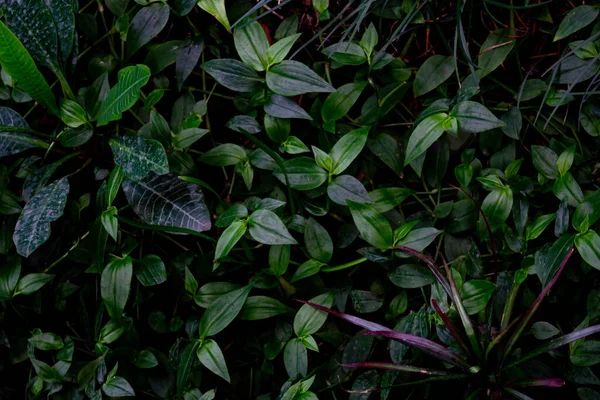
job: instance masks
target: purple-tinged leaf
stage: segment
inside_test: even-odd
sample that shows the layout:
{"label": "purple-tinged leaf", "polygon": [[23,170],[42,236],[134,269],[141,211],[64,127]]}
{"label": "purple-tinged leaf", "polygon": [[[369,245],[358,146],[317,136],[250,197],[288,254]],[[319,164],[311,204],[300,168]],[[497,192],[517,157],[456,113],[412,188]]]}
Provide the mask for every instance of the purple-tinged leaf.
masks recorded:
{"label": "purple-tinged leaf", "polygon": [[507,359],[523,331],[530,321],[533,315],[537,310],[548,293],[560,276],[565,266],[574,252],[572,248],[563,260],[557,272],[553,278],[544,288],[524,315],[515,331],[509,340],[502,356],[502,364]]}
{"label": "purple-tinged leaf", "polygon": [[512,386],[535,387],[563,387],[566,383],[564,380],[556,378],[541,378],[539,379],[533,379],[512,383],[511,384]]}
{"label": "purple-tinged leaf", "polygon": [[[368,330],[370,332],[364,332],[363,334],[387,337],[398,341],[408,346],[416,348],[434,356],[448,363],[468,370],[472,367],[463,359],[458,355],[447,348],[430,340],[415,336],[398,332],[379,324],[372,322],[316,304],[300,300],[298,301],[316,308],[358,326]],[[475,373],[479,370],[474,366],[475,370],[471,370]]]}
{"label": "purple-tinged leaf", "polygon": [[584,329],[578,330],[550,341],[543,345],[537,348],[502,368],[504,370],[506,370],[538,356],[539,355],[580,339],[600,332],[600,324],[598,325],[594,325]]}
{"label": "purple-tinged leaf", "polygon": [[373,331],[363,332],[364,335],[382,336],[391,339],[396,340],[408,346],[416,348],[426,353],[443,361],[459,367],[468,369],[471,373],[476,373],[479,371],[479,367],[472,367],[461,357],[449,349],[439,344],[427,339],[416,336],[394,331],[387,329],[383,331]]}
{"label": "purple-tinged leaf", "polygon": [[363,368],[376,369],[389,370],[403,372],[411,372],[425,375],[436,376],[442,376],[451,375],[449,372],[425,368],[408,365],[390,363],[388,362],[359,362],[361,363],[342,364],[343,367],[352,368]]}
{"label": "purple-tinged leaf", "polygon": [[446,313],[440,308],[436,299],[431,299],[432,306],[441,318],[444,324],[449,331],[452,336],[454,340],[461,349],[465,354],[469,354],[470,352],[464,341],[462,336],[460,332],[456,326],[452,322]]}

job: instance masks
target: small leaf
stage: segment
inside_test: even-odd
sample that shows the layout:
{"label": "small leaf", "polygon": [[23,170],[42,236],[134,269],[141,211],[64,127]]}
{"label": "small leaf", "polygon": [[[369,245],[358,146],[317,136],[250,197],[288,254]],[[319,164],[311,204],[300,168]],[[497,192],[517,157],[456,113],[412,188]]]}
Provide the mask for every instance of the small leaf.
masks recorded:
{"label": "small leaf", "polygon": [[469,101],[463,101],[457,105],[451,110],[450,115],[458,119],[460,132],[461,131],[468,133],[480,133],[491,129],[503,127],[506,124],[497,118],[485,107],[477,102]]}
{"label": "small leaf", "polygon": [[129,295],[131,280],[133,272],[131,257],[127,257],[123,259],[114,259],[107,265],[102,273],[101,280],[101,295],[104,303],[111,318],[117,320],[121,318]]}
{"label": "small leaf", "polygon": [[268,68],[267,53],[269,46],[269,42],[265,32],[260,23],[254,21],[240,28],[235,29],[234,34],[234,41],[236,50],[242,61],[256,71],[263,71]]}
{"label": "small leaf", "polygon": [[600,341],[587,340],[575,349],[570,356],[570,359],[573,364],[580,367],[589,367],[600,363]]}
{"label": "small leaf", "polygon": [[582,234],[576,235],[574,242],[577,249],[581,256],[588,264],[597,269],[600,269],[600,237],[597,233],[592,230],[588,230],[588,231]]}
{"label": "small leaf", "polygon": [[215,335],[227,327],[235,318],[241,310],[251,289],[251,286],[245,286],[245,287],[235,290],[221,296],[211,303],[203,314],[199,324],[199,336],[202,338]]}
{"label": "small leaf", "polygon": [[145,139],[139,136],[124,136],[119,138],[110,140],[109,143],[113,152],[115,161],[123,170],[128,178],[137,181],[143,179],[152,171],[160,175],[165,174],[169,172],[167,157],[164,148],[158,141],[151,139]]}
{"label": "small leaf", "polygon": [[[145,65],[138,64],[120,70],[118,74],[118,82],[110,91],[106,99],[102,104],[98,112],[98,126],[106,125],[111,121],[120,120],[123,112],[132,107],[137,101],[140,95],[139,91],[148,82],[151,73],[149,68]],[[163,5],[164,7],[168,9],[167,5]]]}
{"label": "small leaf", "polygon": [[283,164],[284,168],[283,172],[278,165],[273,175],[284,184],[286,184],[286,175],[292,189],[301,190],[309,190],[317,188],[327,180],[327,174],[325,170],[317,166],[313,159],[306,157],[298,157],[285,161]]}
{"label": "small leaf", "polygon": [[271,116],[286,119],[305,119],[312,120],[312,117],[294,101],[286,97],[275,94],[270,96],[268,103],[264,107],[265,112]]}
{"label": "small leaf", "polygon": [[248,297],[239,315],[240,319],[245,320],[260,320],[269,318],[286,313],[293,312],[293,310],[283,304],[279,301],[269,297],[263,296],[255,296],[251,297]]}
{"label": "small leaf", "polygon": [[302,34],[295,34],[278,40],[275,44],[271,45],[267,51],[267,58],[269,65],[277,64],[284,60],[287,55],[291,49],[293,45]]}
{"label": "small leaf", "polygon": [[557,161],[556,165],[561,176],[565,175],[571,167],[573,163],[575,154],[575,146],[573,145],[562,152]]}
{"label": "small leaf", "polygon": [[556,214],[548,214],[546,215],[542,215],[536,218],[531,224],[527,226],[526,231],[526,239],[531,240],[535,239],[540,236],[543,231],[547,228],[552,221],[554,221]]}
{"label": "small leaf", "polygon": [[341,175],[328,185],[327,189],[327,193],[329,197],[334,203],[346,206],[348,199],[359,203],[373,203],[367,191],[362,183],[352,176],[348,175]]}
{"label": "small leaf", "polygon": [[347,114],[358,99],[369,82],[363,81],[349,83],[340,87],[334,92],[330,94],[324,102],[320,112],[324,122],[335,121],[339,120]]}
{"label": "small leaf", "polygon": [[504,61],[515,45],[516,41],[516,32],[511,29],[498,29],[491,32],[481,47],[478,59],[478,64],[482,71],[481,78],[496,70]]}
{"label": "small leaf", "polygon": [[19,281],[15,289],[14,296],[20,294],[25,295],[29,295],[34,293],[54,278],[54,274],[38,273],[34,273],[23,276]]}
{"label": "small leaf", "polygon": [[158,362],[155,355],[151,351],[147,350],[141,350],[137,355],[135,361],[135,366],[142,369],[147,369],[152,368],[158,365]]}
{"label": "small leaf", "polygon": [[448,119],[448,115],[444,113],[439,113],[428,117],[419,123],[410,136],[406,149],[406,153],[404,161],[404,166],[408,165],[423,154],[435,141],[441,137],[445,130],[444,125],[445,121]]}
{"label": "small leaf", "polygon": [[160,257],[152,254],[147,254],[140,261],[139,266],[136,267],[135,272],[137,278],[140,283],[146,287],[161,284],[167,280],[167,272],[164,264]]}
{"label": "small leaf", "polygon": [[76,128],[86,123],[87,121],[87,117],[86,112],[83,107],[76,102],[71,100],[65,99],[61,99],[60,104],[60,117],[63,122],[69,127]]}
{"label": "small leaf", "polygon": [[417,97],[424,95],[437,87],[450,77],[454,71],[455,67],[454,61],[452,56],[433,55],[426,60],[419,69],[416,74],[413,86],[414,96]]}
{"label": "small leaf", "polygon": [[204,340],[197,350],[197,356],[202,365],[204,366],[212,372],[225,380],[229,383],[230,382],[230,378],[223,354],[219,346],[215,341],[208,339],[209,340]]}
{"label": "small leaf", "polygon": [[558,169],[557,164],[558,158],[555,152],[548,147],[542,146],[533,145],[531,148],[532,152],[532,161],[536,170],[546,177],[550,179],[556,179],[558,175]]}
{"label": "small leaf", "polygon": [[110,397],[130,397],[136,396],[134,390],[130,384],[123,377],[116,376],[102,385],[102,390],[104,394]]}
{"label": "small leaf", "polygon": [[329,154],[333,162],[333,166],[331,172],[334,175],[342,173],[354,160],[360,153],[366,144],[370,127],[366,126],[352,131],[346,134],[334,145]]}
{"label": "small leaf", "polygon": [[[315,308],[308,304],[304,304],[297,313],[294,319],[294,325],[293,323],[294,331],[298,337],[315,334],[324,324],[327,318],[328,314]],[[317,296],[310,300],[310,303],[329,308],[333,305],[334,297],[333,293],[327,293]]]}
{"label": "small leaf", "polygon": [[219,166],[228,166],[237,164],[247,159],[246,153],[242,147],[231,143],[226,143],[213,148],[202,155],[199,160],[210,165]]}
{"label": "small leaf", "polygon": [[308,356],[306,347],[302,344],[302,340],[299,338],[295,338],[288,342],[284,350],[283,360],[286,371],[291,379],[295,379],[305,377],[308,372]]}
{"label": "small leaf", "polygon": [[267,85],[274,93],[285,96],[294,96],[306,93],[319,92],[335,92],[334,88],[304,64],[296,61],[287,60],[273,67],[267,72],[266,79]]}
{"label": "small leaf", "polygon": [[33,336],[26,340],[36,348],[44,351],[57,350],[61,349],[65,346],[62,340],[59,336],[49,332],[41,333]]}
{"label": "small leaf", "polygon": [[129,58],[136,52],[157,35],[161,32],[168,22],[170,12],[167,4],[161,3],[152,3],[154,4],[141,8],[132,19],[127,35],[126,57]]}
{"label": "small leaf", "polygon": [[0,267],[0,301],[4,301],[9,300],[13,297],[13,293],[18,283],[21,270],[21,258],[17,256],[13,256],[8,258]]}
{"label": "small leaf", "polygon": [[390,281],[395,285],[402,288],[409,288],[409,289],[427,286],[435,282],[434,276],[428,268],[413,264],[407,264],[397,267],[389,276]]}
{"label": "small leaf", "polygon": [[202,64],[201,68],[205,71],[219,83],[229,89],[240,92],[252,92],[261,84],[262,80],[256,72],[240,61],[232,59],[215,59]]}
{"label": "small leaf", "polygon": [[61,217],[66,203],[70,187],[67,178],[63,178],[40,190],[25,206],[16,224],[13,236],[13,240],[15,244],[17,251],[22,256],[27,257],[50,238],[50,223]]}
{"label": "small leaf", "polygon": [[42,148],[49,148],[47,142],[33,135],[22,132],[29,130],[29,126],[23,117],[15,111],[6,107],[0,107],[0,157],[3,157],[19,153],[28,149],[37,147]]}
{"label": "small leaf", "polygon": [[347,202],[351,212],[356,227],[365,241],[377,248],[385,250],[393,245],[393,241],[392,230],[387,220],[373,209],[371,206],[348,200]]}
{"label": "small leaf", "polygon": [[226,29],[230,30],[230,25],[227,16],[225,6],[225,0],[198,0],[197,4],[201,8],[216,18]]}
{"label": "small leaf", "polygon": [[483,280],[471,280],[464,283],[460,291],[463,305],[469,315],[472,315],[477,313],[484,309],[489,301],[496,287],[493,283]]}
{"label": "small leaf", "polygon": [[242,221],[233,221],[229,226],[221,235],[218,240],[216,247],[214,260],[213,263],[213,270],[217,268],[219,264],[218,260],[223,257],[227,255],[235,245],[243,236],[247,230],[247,226],[246,222]]}
{"label": "small leaf", "polygon": [[600,11],[597,8],[590,5],[581,5],[571,10],[565,17],[561,23],[554,37],[553,41],[558,41],[576,32],[590,24],[596,19]]}
{"label": "small leaf", "polygon": [[[494,190],[487,195],[481,206],[482,211],[486,216],[492,230],[499,228],[509,216],[513,205],[513,193],[511,189],[505,188],[500,188]],[[483,221],[483,217],[481,217],[479,221]]]}
{"label": "small leaf", "polygon": [[317,222],[314,218],[310,217],[306,225],[304,236],[306,247],[308,252],[311,257],[325,263],[329,262],[333,254],[333,243],[329,234],[325,228]]}
{"label": "small leaf", "polygon": [[285,226],[277,215],[271,211],[263,209],[254,212],[248,219],[249,232],[253,239],[263,244],[272,245],[297,244],[296,240],[291,235]]}
{"label": "small leaf", "polygon": [[545,340],[555,336],[561,332],[555,327],[547,322],[541,321],[537,321],[532,326],[532,330],[535,337],[540,340]]}

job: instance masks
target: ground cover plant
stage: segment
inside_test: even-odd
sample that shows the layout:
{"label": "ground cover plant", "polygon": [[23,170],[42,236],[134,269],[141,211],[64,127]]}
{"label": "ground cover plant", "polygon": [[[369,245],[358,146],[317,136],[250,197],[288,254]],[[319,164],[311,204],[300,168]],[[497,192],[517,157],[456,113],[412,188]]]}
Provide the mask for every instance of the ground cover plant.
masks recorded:
{"label": "ground cover plant", "polygon": [[179,399],[477,399],[600,398],[600,238],[597,232],[600,216],[600,99],[600,3],[592,1],[514,0],[435,1],[399,0],[299,1],[147,0],[0,0],[0,398],[98,399],[120,397]]}

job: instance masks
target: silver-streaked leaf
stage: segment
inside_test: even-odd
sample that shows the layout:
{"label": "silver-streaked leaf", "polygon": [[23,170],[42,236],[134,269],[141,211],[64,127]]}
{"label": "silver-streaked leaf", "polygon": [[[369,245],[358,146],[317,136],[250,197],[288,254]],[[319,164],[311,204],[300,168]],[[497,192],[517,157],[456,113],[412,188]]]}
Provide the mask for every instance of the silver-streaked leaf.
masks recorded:
{"label": "silver-streaked leaf", "polygon": [[108,141],[113,152],[115,161],[123,170],[128,178],[134,180],[139,180],[144,178],[152,171],[161,175],[169,172],[168,162],[166,153],[162,145],[158,141],[151,139],[146,139],[139,136],[125,136]]}
{"label": "silver-streaked leaf", "polygon": [[70,187],[67,178],[62,178],[39,191],[25,206],[17,222],[13,236],[13,240],[18,253],[26,258],[41,245],[49,239],[50,235],[50,222],[56,221],[63,213]]}
{"label": "silver-streaked leaf", "polygon": [[189,229],[199,232],[211,229],[210,214],[204,202],[202,193],[197,185],[179,180],[176,174],[171,173],[163,175],[157,175],[151,172],[146,178],[139,182],[125,180],[122,185],[127,200],[137,215],[150,225],[170,226]]}
{"label": "silver-streaked leaf", "polygon": [[24,151],[28,149],[37,147],[44,148],[48,148],[48,143],[30,134],[19,132],[20,128],[27,130],[29,126],[23,117],[15,111],[6,107],[0,107],[0,157],[8,156],[14,154]]}

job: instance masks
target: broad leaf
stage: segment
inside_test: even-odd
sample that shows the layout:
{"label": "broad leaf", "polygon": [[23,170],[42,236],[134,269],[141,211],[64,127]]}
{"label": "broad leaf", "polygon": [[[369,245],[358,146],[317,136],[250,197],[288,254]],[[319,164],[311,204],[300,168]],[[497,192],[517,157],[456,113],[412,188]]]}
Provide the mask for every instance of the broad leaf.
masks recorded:
{"label": "broad leaf", "polygon": [[286,174],[291,188],[298,190],[310,190],[318,187],[327,180],[327,175],[326,171],[317,165],[313,159],[306,157],[299,157],[287,161],[283,163],[284,168],[283,172],[278,166],[274,173],[275,177],[285,184],[286,182]]}
{"label": "broad leaf", "polygon": [[279,63],[284,60],[287,55],[296,41],[302,34],[295,34],[284,38],[278,41],[274,44],[270,46],[267,52],[267,58],[269,65],[273,65]]}
{"label": "broad leaf", "polygon": [[199,232],[209,230],[211,226],[209,213],[203,200],[203,196],[197,185],[179,180],[175,174],[157,175],[151,172],[144,180],[137,182],[127,180],[122,183],[124,192],[128,202],[137,215],[148,224],[184,228]]}
{"label": "broad leaf", "polygon": [[269,210],[262,209],[254,212],[248,219],[249,234],[257,241],[264,244],[273,245],[298,244],[292,236],[276,214]]}
{"label": "broad leaf", "polygon": [[102,390],[104,394],[110,397],[120,397],[135,396],[135,392],[131,385],[129,384],[127,380],[118,376],[116,376],[102,385]]}
{"label": "broad leaf", "polygon": [[73,50],[75,33],[75,13],[77,10],[77,6],[72,0],[44,0],[50,10],[56,26],[58,38],[60,61],[66,67],[69,61],[69,56]]}
{"label": "broad leaf", "polygon": [[454,60],[452,56],[433,55],[424,62],[417,72],[413,86],[414,96],[417,97],[421,96],[433,90],[449,78],[452,74],[454,72],[455,66]]}
{"label": "broad leaf", "polygon": [[254,296],[252,297],[248,297],[239,315],[240,319],[245,320],[260,320],[269,318],[286,313],[293,312],[293,310],[277,300],[266,296]]}
{"label": "broad leaf", "polygon": [[114,259],[107,265],[102,273],[101,280],[101,295],[105,306],[110,317],[115,320],[121,319],[129,294],[131,281],[133,273],[132,259],[129,257],[122,259]]}
{"label": "broad leaf", "polygon": [[235,245],[243,236],[247,230],[247,226],[246,222],[242,221],[234,221],[223,232],[219,238],[216,247],[215,251],[215,255],[213,263],[213,270],[217,268],[219,264],[218,261],[221,258],[227,255]]}
{"label": "broad leaf", "polygon": [[16,224],[13,239],[18,253],[26,258],[40,246],[47,241],[50,236],[50,223],[61,217],[65,206],[70,187],[67,178],[62,178],[39,191],[25,206]]}
{"label": "broad leaf", "polygon": [[333,254],[333,243],[329,234],[326,229],[313,218],[312,217],[308,219],[305,230],[304,237],[307,250],[311,257],[325,263],[329,262]]}
{"label": "broad leaf", "polygon": [[250,285],[230,292],[221,296],[211,303],[203,314],[199,324],[199,336],[202,338],[215,335],[227,327],[235,318],[241,310],[251,289]]}
{"label": "broad leaf", "polygon": [[362,183],[352,176],[348,175],[341,175],[330,183],[327,188],[327,193],[329,197],[334,203],[346,206],[348,199],[359,203],[373,203],[366,189]]}
{"label": "broad leaf", "polygon": [[269,42],[265,32],[260,23],[254,21],[240,28],[235,29],[234,34],[234,41],[236,50],[242,61],[256,71],[263,71],[268,68],[267,53],[269,46]]}
{"label": "broad leaf", "polygon": [[108,141],[113,152],[115,163],[119,165],[129,179],[137,181],[146,177],[150,172],[154,172],[161,176],[169,172],[167,156],[163,147],[158,141],[151,139],[145,139],[139,136],[124,136]]}
{"label": "broad leaf", "polygon": [[22,132],[21,130],[29,130],[29,126],[23,117],[15,111],[6,107],[0,107],[0,157],[8,156],[19,153],[28,149],[37,147],[42,148],[46,148],[49,146],[47,142],[33,135]]}
{"label": "broad leaf", "polygon": [[301,107],[297,103],[290,99],[280,95],[274,94],[270,96],[269,101],[265,104],[264,109],[267,114],[274,117],[289,119],[295,118],[312,120],[312,117]]}
{"label": "broad leaf", "polygon": [[489,301],[496,287],[493,283],[483,280],[469,280],[460,288],[460,293],[463,305],[470,316],[477,313],[484,309]]}
{"label": "broad leaf", "polygon": [[199,36],[191,40],[187,39],[180,47],[176,57],[176,77],[178,90],[181,90],[185,81],[189,76],[197,64],[204,47],[204,42],[203,37]]}
{"label": "broad leaf", "polygon": [[460,131],[468,133],[477,133],[504,126],[504,122],[495,117],[486,107],[479,103],[471,101],[463,101],[457,105],[451,110],[450,115],[457,118]]}
{"label": "broad leaf", "polygon": [[363,81],[346,84],[340,87],[334,92],[329,95],[323,104],[321,111],[321,115],[324,121],[326,122],[339,120],[347,114],[358,99],[369,82]]}
{"label": "broad leaf", "polygon": [[444,124],[448,117],[448,115],[444,113],[439,113],[428,117],[419,123],[412,133],[407,144],[406,153],[404,161],[404,166],[408,165],[424,153],[445,131]]}
{"label": "broad leaf", "polygon": [[577,249],[581,256],[588,264],[597,269],[600,269],[600,237],[597,233],[592,230],[588,230],[588,231],[582,234],[575,236],[574,242]]}
{"label": "broad leaf", "polygon": [[[304,304],[297,313],[294,319],[293,328],[294,326],[294,332],[300,337],[316,333],[324,324],[327,318],[328,314],[315,308],[309,304]],[[315,297],[310,300],[310,303],[329,308],[333,305],[334,297],[333,293],[326,293]]]}
{"label": "broad leaf", "polygon": [[335,144],[329,154],[333,162],[331,173],[335,175],[342,173],[354,160],[361,152],[367,140],[370,128],[369,126],[357,129],[346,134]]}
{"label": "broad leaf", "polygon": [[141,8],[133,18],[127,34],[126,58],[129,58],[144,45],[161,32],[168,22],[170,12],[167,4],[161,3],[153,3],[151,5]]}
{"label": "broad leaf", "polygon": [[139,98],[140,94],[139,92],[142,87],[146,85],[150,77],[150,69],[144,65],[138,64],[138,65],[127,67],[119,71],[117,84],[111,89],[106,99],[98,111],[98,126],[102,126],[108,124],[109,122],[121,119],[121,114],[135,104]]}
{"label": "broad leaf", "polygon": [[242,92],[253,92],[264,80],[252,69],[240,61],[232,59],[215,59],[202,64],[201,68],[220,84],[231,90]]}
{"label": "broad leaf", "polygon": [[197,356],[200,362],[208,369],[228,382],[230,382],[230,378],[223,354],[219,346],[214,340],[209,339],[203,341],[197,351]]}
{"label": "broad leaf", "polygon": [[266,81],[268,87],[277,94],[285,96],[294,96],[306,93],[319,92],[334,92],[335,89],[309,68],[300,62],[288,60],[281,63],[273,67],[267,72]]}
{"label": "broad leaf", "polygon": [[386,219],[374,210],[371,206],[348,200],[347,203],[352,215],[356,227],[365,241],[377,248],[385,250],[393,245],[393,239],[391,226]]}
{"label": "broad leaf", "polygon": [[49,86],[42,75],[37,68],[30,54],[19,40],[6,26],[1,20],[0,22],[0,63],[2,67],[30,96],[48,109],[53,114],[58,115],[59,113],[55,98]]}
{"label": "broad leaf", "polygon": [[561,23],[554,37],[553,41],[558,41],[574,33],[592,23],[597,17],[600,11],[597,8],[590,5],[581,5],[571,10],[565,17]]}
{"label": "broad leaf", "polygon": [[227,16],[225,6],[225,0],[198,0],[197,4],[201,8],[207,12],[215,17],[226,29],[230,30],[230,25]]}
{"label": "broad leaf", "polygon": [[[494,190],[488,194],[482,203],[481,207],[482,211],[486,216],[492,230],[494,230],[500,227],[508,217],[511,211],[513,203],[513,194],[511,189],[507,188],[500,188]],[[483,217],[479,220],[482,221]]]}
{"label": "broad leaf", "polygon": [[498,29],[491,32],[485,41],[481,46],[478,59],[478,64],[481,69],[482,73],[481,77],[487,75],[499,67],[504,61],[515,45],[516,39],[515,40],[516,32],[511,29]]}
{"label": "broad leaf", "polygon": [[37,273],[33,273],[24,276],[19,280],[14,294],[15,296],[19,294],[25,295],[29,295],[34,293],[54,278],[54,274]]}

